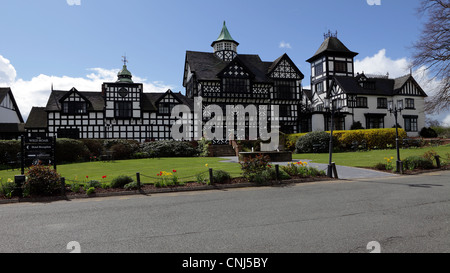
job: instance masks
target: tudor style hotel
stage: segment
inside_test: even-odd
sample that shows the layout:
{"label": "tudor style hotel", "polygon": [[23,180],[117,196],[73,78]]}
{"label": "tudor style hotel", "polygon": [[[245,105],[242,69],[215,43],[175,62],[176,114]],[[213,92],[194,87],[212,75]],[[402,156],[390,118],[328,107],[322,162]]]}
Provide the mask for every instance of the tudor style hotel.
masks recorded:
{"label": "tudor style hotel", "polygon": [[425,123],[424,104],[425,93],[410,74],[393,80],[387,76],[375,76],[354,72],[354,57],[359,54],[349,50],[334,34],[328,33],[316,53],[308,61],[311,68],[311,90],[302,88],[303,74],[286,53],[273,61],[263,61],[257,54],[239,54],[238,49],[239,43],[233,39],[224,23],[218,38],[211,43],[212,52],[186,51],[183,80],[185,95],[180,92],[150,93],[143,93],[143,84],[134,82],[125,60],[116,82],[103,83],[101,91],[61,90],[52,90],[46,107],[33,107],[25,126],[28,136],[55,136],[59,138],[93,138],[106,139],[117,138],[144,141],[172,139],[171,126],[176,120],[171,117],[171,111],[175,105],[185,105],[194,112],[194,97],[202,96],[204,108],[211,104],[219,105],[223,109],[228,105],[256,105],[279,106],[279,121],[280,131],[284,133],[295,133],[330,129],[331,117],[325,103],[325,97],[331,99],[331,104],[340,106],[338,113],[333,116],[336,129],[348,130],[358,120],[364,128],[390,128],[394,126],[394,119],[387,110],[390,101],[402,103],[403,108],[398,124],[407,131],[409,136],[416,136]]}

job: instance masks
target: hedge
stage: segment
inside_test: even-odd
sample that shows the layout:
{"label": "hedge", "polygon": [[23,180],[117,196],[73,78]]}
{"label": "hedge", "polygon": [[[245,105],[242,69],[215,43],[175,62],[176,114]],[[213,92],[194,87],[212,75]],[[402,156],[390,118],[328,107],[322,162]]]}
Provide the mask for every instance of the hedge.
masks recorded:
{"label": "hedge", "polygon": [[[367,149],[382,149],[390,147],[395,146],[396,134],[395,128],[389,128],[385,129],[371,129],[355,130],[337,131],[333,131],[333,135],[337,142],[335,146],[344,151],[346,150],[350,150],[354,142],[360,143],[365,142]],[[294,134],[286,135],[285,140],[285,148],[292,151],[295,150],[295,146],[299,138],[306,135],[308,133],[301,133],[299,134]],[[399,128],[399,137],[400,141],[407,137],[406,130]]]}

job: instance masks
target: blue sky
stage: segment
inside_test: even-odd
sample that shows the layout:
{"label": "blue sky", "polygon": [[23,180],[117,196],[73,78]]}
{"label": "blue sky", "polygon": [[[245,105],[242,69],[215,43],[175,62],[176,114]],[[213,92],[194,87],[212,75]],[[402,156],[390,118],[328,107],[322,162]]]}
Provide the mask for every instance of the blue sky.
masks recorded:
{"label": "blue sky", "polygon": [[420,0],[378,0],[382,5],[369,5],[368,0],[229,0],[225,1],[209,0],[167,0],[163,1],[145,0],[120,1],[116,0],[2,0],[0,59],[0,86],[11,85],[25,117],[32,106],[43,106],[48,98],[51,84],[57,89],[69,90],[73,85],[80,90],[100,91],[102,81],[112,80],[122,64],[121,56],[126,54],[129,61],[128,67],[135,77],[147,86],[146,92],[161,91],[170,87],[174,92],[183,91],[182,80],[186,50],[212,52],[211,42],[218,38],[224,19],[233,38],[240,43],[238,53],[257,54],[265,61],[272,61],[286,52],[305,75],[304,86],[309,86],[309,65],[305,60],[312,56],[323,41],[323,34],[329,30],[338,32],[338,38],[351,50],[359,53],[356,59],[359,68],[367,73],[382,74],[389,72],[393,78],[409,73],[407,65],[412,54],[411,44],[418,39],[425,18],[418,17],[417,10]]}

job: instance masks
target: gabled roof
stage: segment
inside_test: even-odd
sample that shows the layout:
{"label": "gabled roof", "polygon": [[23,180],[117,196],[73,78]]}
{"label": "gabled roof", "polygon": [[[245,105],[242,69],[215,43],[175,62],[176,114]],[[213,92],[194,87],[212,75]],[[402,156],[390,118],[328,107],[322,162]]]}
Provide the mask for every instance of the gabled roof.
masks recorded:
{"label": "gabled roof", "polygon": [[[394,79],[384,78],[367,78],[364,74],[360,74],[355,77],[335,76],[332,81],[339,85],[344,92],[348,94],[371,95],[389,96],[393,96],[399,94],[403,87],[407,82],[411,80],[418,88],[422,96],[427,96],[411,75],[409,75]],[[374,89],[367,88],[363,88],[360,84],[360,79],[364,79],[364,82],[374,82]]]}
{"label": "gabled roof", "polygon": [[337,37],[327,37],[316,52],[312,57],[307,60],[307,62],[312,62],[326,53],[330,53],[334,55],[353,57],[354,57],[359,54],[358,53],[350,51]]}
{"label": "gabled roof", "polygon": [[25,129],[38,129],[47,128],[47,112],[45,111],[46,107],[33,107],[31,110],[26,123],[25,125]]}
{"label": "gabled roof", "polygon": [[[88,109],[90,111],[102,111],[104,108],[104,100],[102,96],[101,92],[85,92],[77,91],[83,98],[89,102]],[[73,89],[71,91],[67,91],[53,90],[50,95],[49,99],[46,106],[47,111],[61,111],[61,103],[66,96],[70,95]]]}
{"label": "gabled roof", "polygon": [[23,123],[24,123],[24,121],[19,108],[13,95],[11,88],[7,87],[8,88],[0,88],[0,105],[8,94],[9,94],[9,97],[13,105],[18,117],[20,122]]}
{"label": "gabled roof", "polygon": [[[191,51],[186,51],[186,61],[189,65],[192,73],[196,76],[197,80],[204,81],[220,81],[219,75],[230,63],[217,58],[214,53]],[[261,83],[272,83],[273,81],[268,75],[271,70],[275,68],[282,59],[288,59],[299,74],[303,76],[303,75],[300,71],[290,59],[286,53],[273,62],[268,62],[262,61],[258,55],[250,54],[238,54],[236,58],[251,72],[254,76],[254,82]],[[184,86],[187,84],[183,81]]]}

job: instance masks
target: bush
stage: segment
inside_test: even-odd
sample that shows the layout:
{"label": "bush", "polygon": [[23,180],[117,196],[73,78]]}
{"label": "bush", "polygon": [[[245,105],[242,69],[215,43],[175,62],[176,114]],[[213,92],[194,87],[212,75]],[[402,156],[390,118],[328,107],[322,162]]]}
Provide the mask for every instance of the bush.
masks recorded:
{"label": "bush", "polygon": [[303,136],[307,134],[308,133],[301,133],[297,134],[291,134],[285,135],[285,149],[289,151],[294,151],[296,148],[296,144],[298,139]]}
{"label": "bush", "polygon": [[100,157],[103,153],[104,149],[104,145],[103,144],[104,140],[98,139],[83,139],[81,140],[86,147],[89,151],[90,156]]}
{"label": "bush", "polygon": [[26,174],[27,179],[23,186],[24,192],[31,195],[35,195],[50,196],[60,192],[61,186],[60,175],[52,168],[48,166],[37,165],[30,168]]}
{"label": "bush", "polygon": [[134,190],[138,189],[138,185],[136,181],[129,183],[125,185],[124,184],[124,189],[129,190]]}
{"label": "bush", "polygon": [[85,185],[85,189],[88,189],[93,187],[94,188],[101,188],[102,186],[102,185],[99,181],[95,180],[92,180],[88,182]]}
{"label": "bush", "polygon": [[423,127],[420,132],[419,134],[421,137],[428,138],[434,138],[438,137],[438,135],[436,131],[430,127]]}
{"label": "bush", "polygon": [[21,152],[21,142],[16,140],[9,140],[3,141],[5,140],[0,140],[0,164],[3,165],[7,165],[8,161],[11,160],[17,160],[17,154]]}
{"label": "bush", "polygon": [[107,150],[111,150],[113,153],[113,158],[118,160],[129,159],[133,158],[133,155],[137,152],[139,152],[139,142],[138,142],[134,140],[112,139],[113,140],[104,140],[103,143],[105,149]]}
{"label": "bush", "polygon": [[95,194],[95,188],[93,187],[91,187],[86,190],[86,194],[89,195]]}
{"label": "bush", "polygon": [[434,168],[433,163],[433,161],[420,156],[409,156],[411,157],[407,157],[403,162],[403,165],[404,169],[414,170],[415,169],[430,169]]}
{"label": "bush", "polygon": [[119,176],[113,179],[110,185],[112,189],[113,188],[123,188],[125,185],[130,183],[134,181],[133,180],[130,176],[121,175],[123,176]]}
{"label": "bush", "polygon": [[231,180],[231,176],[228,172],[221,170],[213,170],[213,175],[214,183],[215,183],[219,184],[229,182],[227,181]]}
{"label": "bush", "polygon": [[[337,145],[343,150],[349,150],[352,146],[354,142],[362,143],[365,142],[368,149],[383,149],[389,147],[395,147],[396,135],[396,130],[389,128],[387,129],[372,129],[360,130],[342,131],[338,131],[334,132],[337,140]],[[399,129],[399,137],[400,141],[407,137],[406,131],[403,129]]]}
{"label": "bush", "polygon": [[362,125],[360,121],[356,121],[352,124],[350,129],[353,130],[358,130],[365,129]]}
{"label": "bush", "polygon": [[252,174],[259,173],[267,169],[268,168],[268,164],[270,160],[270,157],[266,155],[259,154],[254,157],[244,157],[244,160],[239,162],[240,166],[241,164],[241,169],[243,172],[244,177],[249,178]]}
{"label": "bush", "polygon": [[[311,153],[316,152],[323,153],[328,152],[329,149],[330,135],[329,133],[322,131],[316,131],[314,132],[308,133],[297,140],[296,147],[296,153]],[[314,149],[314,145],[318,145],[317,150]],[[333,142],[335,143],[335,138],[333,138]]]}
{"label": "bush", "polygon": [[85,161],[89,159],[90,153],[88,149],[82,141],[73,139],[56,139],[56,160],[58,164],[78,162]]}
{"label": "bush", "polygon": [[11,181],[3,182],[1,178],[0,181],[0,195],[2,195],[8,198],[10,198],[13,196],[15,188],[15,183]]}
{"label": "bush", "polygon": [[141,145],[141,151],[147,153],[151,158],[166,157],[188,157],[197,156],[199,153],[198,149],[193,147],[191,143],[171,140],[166,140],[162,141],[148,142]]}

